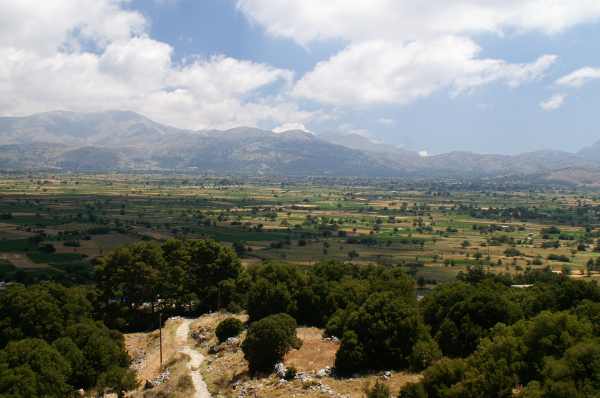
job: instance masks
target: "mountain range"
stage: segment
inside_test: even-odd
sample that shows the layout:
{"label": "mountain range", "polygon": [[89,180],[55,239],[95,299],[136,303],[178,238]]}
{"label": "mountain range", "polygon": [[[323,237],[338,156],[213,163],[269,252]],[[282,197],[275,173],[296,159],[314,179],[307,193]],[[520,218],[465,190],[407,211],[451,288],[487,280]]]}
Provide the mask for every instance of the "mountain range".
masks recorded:
{"label": "mountain range", "polygon": [[208,174],[237,174],[307,176],[415,176],[478,177],[554,173],[567,169],[600,171],[600,141],[576,153],[560,151],[541,151],[512,155],[481,154],[457,151],[433,156],[421,156],[415,152],[371,140],[360,135],[328,133],[314,134],[297,129],[278,133],[249,127],[240,127],[227,130],[186,130],[163,125],[137,113],[126,111],[110,111],[94,113],[81,113],[56,111],[23,117],[0,117],[0,169],[9,170],[49,169],[79,171],[171,170],[180,171],[193,171]]}

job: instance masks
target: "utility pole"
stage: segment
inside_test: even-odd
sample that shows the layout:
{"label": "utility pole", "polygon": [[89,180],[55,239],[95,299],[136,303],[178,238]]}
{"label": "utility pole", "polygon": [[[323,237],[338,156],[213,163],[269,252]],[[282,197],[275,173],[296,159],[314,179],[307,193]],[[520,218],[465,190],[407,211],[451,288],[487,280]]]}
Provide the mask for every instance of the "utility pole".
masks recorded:
{"label": "utility pole", "polygon": [[160,368],[162,369],[163,362],[163,358],[162,339],[162,311],[163,310],[159,309],[159,338],[160,362]]}
{"label": "utility pole", "polygon": [[160,305],[160,295],[156,295],[156,299],[158,302],[158,338],[160,354],[160,367],[162,370],[162,305]]}

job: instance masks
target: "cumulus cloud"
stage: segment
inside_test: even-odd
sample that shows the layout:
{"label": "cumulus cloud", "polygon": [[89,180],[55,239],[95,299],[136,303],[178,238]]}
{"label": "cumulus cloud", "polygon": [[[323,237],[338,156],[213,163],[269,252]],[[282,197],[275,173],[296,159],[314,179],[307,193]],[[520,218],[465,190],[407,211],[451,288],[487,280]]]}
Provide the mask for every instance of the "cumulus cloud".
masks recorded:
{"label": "cumulus cloud", "polygon": [[515,87],[525,82],[539,78],[556,59],[555,55],[547,55],[530,64],[511,64],[501,60],[476,58],[481,48],[469,38],[450,36],[440,38],[428,41],[415,41],[404,44],[380,40],[363,42],[351,45],[329,59],[318,63],[315,68],[300,79],[294,89],[294,95],[336,105],[391,103],[407,104],[443,88],[451,88],[456,94],[492,82],[501,81]]}
{"label": "cumulus cloud", "polygon": [[583,67],[567,75],[562,77],[556,81],[557,85],[578,88],[582,87],[590,81],[600,79],[600,68],[587,67]]}
{"label": "cumulus cloud", "polygon": [[61,109],[92,111],[115,108],[139,111],[159,121],[186,128],[231,127],[242,124],[256,125],[262,122],[279,123],[289,120],[307,121],[313,114],[302,110],[283,96],[262,91],[274,86],[284,92],[292,84],[293,72],[264,64],[218,55],[206,58],[194,58],[181,62],[174,62],[172,58],[173,48],[168,44],[152,39],[147,32],[148,23],[141,14],[123,9],[124,0],[56,0],[40,2],[24,0],[16,2],[0,2],[0,108],[5,115],[20,115],[49,110]]}
{"label": "cumulus cloud", "polygon": [[540,103],[540,107],[544,110],[546,111],[550,111],[555,110],[559,108],[563,105],[565,101],[567,96],[564,94],[555,94],[546,100]]}
{"label": "cumulus cloud", "polygon": [[538,31],[550,34],[559,32],[577,24],[593,21],[600,17],[600,2],[588,0],[485,0],[428,1],[396,0],[348,1],[344,0],[292,0],[284,2],[275,2],[268,0],[238,0],[237,6],[251,21],[264,27],[272,36],[288,38],[306,46],[315,41],[342,40],[346,47],[326,61],[321,61],[308,73],[299,80],[293,91],[297,96],[335,105],[363,105],[383,103],[407,104],[430,95],[441,89],[448,89],[455,95],[492,82],[503,82],[512,87],[540,78],[544,72],[557,58],[553,55],[542,55],[531,63],[513,64],[500,59],[479,58],[480,48],[471,38],[474,34],[489,32],[500,35],[529,31]]}
{"label": "cumulus cloud", "polygon": [[582,23],[592,22],[600,18],[600,2],[593,0],[435,0],[422,1],[412,0],[379,0],[359,1],[337,0],[292,0],[284,1],[262,0],[238,0],[237,6],[249,19],[265,27],[267,31],[274,36],[290,38],[300,43],[306,44],[312,41],[328,39],[341,39],[351,41],[358,41],[378,39],[398,41],[420,40],[443,35],[459,35],[486,32],[501,34],[524,31],[538,31],[552,34]]}

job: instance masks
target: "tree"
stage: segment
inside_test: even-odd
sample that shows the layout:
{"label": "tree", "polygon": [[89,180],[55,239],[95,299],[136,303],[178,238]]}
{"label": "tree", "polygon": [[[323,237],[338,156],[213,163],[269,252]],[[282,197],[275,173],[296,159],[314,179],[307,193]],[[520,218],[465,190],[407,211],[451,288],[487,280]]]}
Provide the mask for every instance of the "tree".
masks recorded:
{"label": "tree", "polygon": [[360,342],[357,334],[354,331],[350,330],[344,333],[340,347],[336,353],[335,364],[336,372],[342,375],[350,375],[365,368],[367,361],[364,348]]}
{"label": "tree", "polygon": [[270,315],[278,313],[294,313],[296,310],[296,304],[287,286],[282,283],[274,284],[262,278],[255,282],[248,293],[248,312],[250,321],[255,321]]}
{"label": "tree", "polygon": [[235,241],[232,246],[237,256],[242,257],[246,254],[247,249],[246,248],[246,243],[242,241]]}
{"label": "tree", "polygon": [[18,284],[9,286],[0,296],[0,348],[5,346],[9,341],[27,338],[39,338],[44,340],[51,341],[61,336],[68,324],[91,317],[92,306],[87,298],[83,289],[75,288],[66,288],[60,285],[52,283],[45,283],[26,287]]}
{"label": "tree", "polygon": [[242,344],[242,348],[245,358],[248,362],[250,371],[254,373],[261,371],[271,371],[276,363],[281,361],[286,353],[296,344],[296,322],[293,318],[286,314],[277,314],[266,317],[251,324],[246,338]]}
{"label": "tree", "polygon": [[[373,293],[359,309],[350,313],[347,317],[344,336],[340,349],[336,355],[336,365],[342,365],[342,372],[349,372],[359,370],[357,366],[363,369],[390,369],[397,368],[404,369],[409,367],[411,355],[418,341],[431,339],[428,332],[419,315],[414,304],[400,298],[392,292]],[[352,365],[344,365],[345,358],[353,358]],[[359,358],[365,358],[362,362],[355,360]],[[354,333],[345,333],[349,331]]]}
{"label": "tree", "polygon": [[469,355],[475,350],[480,339],[488,335],[492,327],[499,323],[511,324],[523,316],[521,310],[518,305],[509,299],[509,289],[502,285],[486,281],[472,285],[461,283],[447,284],[437,288],[421,302],[424,320],[430,327],[433,335],[445,356],[458,357]]}
{"label": "tree", "polygon": [[243,329],[243,325],[241,321],[236,318],[231,317],[227,318],[219,323],[216,328],[215,333],[219,341],[222,342],[226,340],[231,337],[234,337],[239,335]]}
{"label": "tree", "polygon": [[189,287],[192,292],[202,299],[203,306],[207,309],[225,308],[229,303],[222,301],[219,288],[220,283],[226,280],[236,280],[240,274],[241,270],[241,264],[239,259],[231,249],[220,244],[212,240],[189,241],[187,245],[190,258],[189,273]]}
{"label": "tree", "polygon": [[0,352],[0,395],[14,397],[66,397],[71,388],[67,383],[71,370],[68,363],[57,350],[41,339],[24,339],[19,341],[9,343],[7,347]]}

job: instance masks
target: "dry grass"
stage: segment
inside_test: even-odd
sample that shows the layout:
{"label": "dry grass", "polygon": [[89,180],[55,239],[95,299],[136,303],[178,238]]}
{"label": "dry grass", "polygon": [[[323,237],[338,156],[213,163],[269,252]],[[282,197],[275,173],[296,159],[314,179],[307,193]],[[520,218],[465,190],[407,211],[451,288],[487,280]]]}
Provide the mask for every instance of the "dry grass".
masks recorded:
{"label": "dry grass", "polygon": [[299,350],[293,350],[288,353],[283,361],[287,367],[293,366],[299,371],[309,371],[322,369],[326,367],[333,367],[336,353],[340,344],[322,339],[323,331],[317,328],[299,328],[296,335],[302,340],[303,344]]}
{"label": "dry grass", "polygon": [[[146,380],[152,380],[160,374],[160,369],[159,331],[156,330],[149,333],[137,333],[125,334],[125,346],[127,351],[134,362],[138,361],[141,358],[140,364],[137,368],[138,381],[143,384]],[[167,320],[163,328],[163,360],[165,364],[177,357],[175,346],[175,332],[180,321]]]}
{"label": "dry grass", "polygon": [[[208,348],[217,342],[213,337],[204,345],[206,358],[201,370],[204,379],[213,396],[226,397],[239,397],[242,390],[247,397],[262,397],[277,398],[300,397],[316,398],[325,397],[337,397],[360,398],[364,396],[363,390],[366,384],[373,384],[381,375],[366,375],[349,379],[338,379],[331,377],[324,377],[320,378],[315,375],[317,371],[333,364],[339,343],[333,343],[322,338],[322,330],[315,328],[299,328],[296,333],[303,342],[302,347],[298,350],[293,350],[287,354],[284,360],[286,366],[294,366],[299,371],[307,374],[309,378],[304,380],[297,379],[287,382],[282,382],[276,375],[254,378],[249,375],[247,363],[244,358],[241,349],[225,351],[214,354],[208,354]],[[406,383],[418,381],[421,375],[396,372],[392,372],[391,377],[383,381],[389,385],[394,397]],[[212,332],[220,320],[224,319],[225,315],[221,314],[215,314],[202,317],[194,324],[194,328],[201,328],[206,332]]]}

